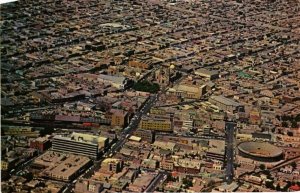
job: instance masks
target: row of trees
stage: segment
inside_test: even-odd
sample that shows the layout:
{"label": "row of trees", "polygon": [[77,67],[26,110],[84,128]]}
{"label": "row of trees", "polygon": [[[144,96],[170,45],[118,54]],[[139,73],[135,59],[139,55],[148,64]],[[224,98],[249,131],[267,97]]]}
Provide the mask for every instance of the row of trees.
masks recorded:
{"label": "row of trees", "polygon": [[154,93],[157,93],[159,90],[160,89],[159,84],[155,83],[150,83],[149,81],[145,80],[143,80],[143,81],[135,83],[133,86],[133,89],[139,91]]}
{"label": "row of trees", "polygon": [[287,127],[292,126],[290,127],[294,128],[298,127],[297,123],[300,122],[300,114],[299,114],[295,116],[289,115],[285,115],[281,116],[277,115],[276,118],[281,121],[282,121],[282,127]]}

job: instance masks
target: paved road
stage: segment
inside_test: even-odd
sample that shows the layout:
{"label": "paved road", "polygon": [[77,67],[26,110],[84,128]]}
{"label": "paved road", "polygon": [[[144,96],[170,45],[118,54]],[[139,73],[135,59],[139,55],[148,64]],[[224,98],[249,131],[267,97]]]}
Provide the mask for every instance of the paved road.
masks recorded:
{"label": "paved road", "polygon": [[157,106],[160,107],[166,107],[179,106],[183,105],[192,104],[196,102],[201,102],[205,100],[200,99],[196,99],[194,100],[186,101],[174,104],[162,105]]}
{"label": "paved road", "polygon": [[166,180],[168,173],[166,172],[159,172],[159,173],[150,184],[145,190],[144,192],[154,192],[154,191],[158,184],[162,183],[165,179]]}
{"label": "paved road", "polygon": [[269,171],[273,171],[287,165],[291,164],[292,162],[296,162],[300,160],[300,156],[296,156],[296,157],[289,159],[270,169],[269,170]]}
{"label": "paved road", "polygon": [[232,122],[226,122],[225,128],[226,136],[225,143],[226,141],[226,175],[225,173],[227,183],[231,183],[233,179],[234,175],[234,165],[233,167],[234,161],[234,137],[236,124]]}
{"label": "paved road", "polygon": [[138,111],[134,117],[130,122],[128,126],[123,131],[119,140],[115,143],[111,149],[106,152],[100,160],[95,161],[93,165],[81,175],[77,178],[71,182],[67,184],[63,192],[71,192],[71,191],[74,187],[78,179],[83,178],[88,178],[92,176],[100,167],[101,162],[107,157],[111,157],[118,151],[119,151],[126,141],[133,133],[136,130],[138,126],[142,116],[148,113],[151,108],[154,104],[157,99],[159,94],[152,94],[154,95],[150,95],[149,99],[145,102],[144,106]]}
{"label": "paved road", "polygon": [[137,128],[141,119],[142,116],[147,114],[157,99],[158,95],[159,94],[154,94],[156,95],[151,95],[144,105],[135,115],[131,120],[128,126],[123,131],[121,135],[121,138],[116,143],[105,155],[110,157],[123,146],[126,141],[133,133]]}
{"label": "paved road", "polygon": [[67,184],[63,192],[70,192],[79,178],[88,178],[92,176],[100,167],[101,162],[107,157],[111,157],[118,151],[119,151],[126,141],[133,133],[137,128],[142,116],[148,113],[151,108],[157,99],[158,95],[159,94],[155,94],[150,96],[148,100],[146,101],[144,106],[140,109],[140,111],[136,113],[135,117],[130,121],[129,126],[124,129],[119,140],[114,144],[112,148],[105,153],[101,159],[94,162],[94,166],[93,164],[87,171],[71,182]]}
{"label": "paved road", "polygon": [[191,136],[187,135],[178,135],[171,133],[157,133],[156,136],[160,136],[159,135],[163,136],[167,136],[178,137],[183,138],[198,139],[209,139],[220,140],[224,140],[225,138],[224,136],[216,135],[202,135],[198,136],[192,135]]}
{"label": "paved road", "polygon": [[11,170],[9,174],[11,175],[9,176],[17,175],[25,168],[31,164],[34,160],[36,157],[36,156],[27,161],[21,164],[17,167],[15,169]]}

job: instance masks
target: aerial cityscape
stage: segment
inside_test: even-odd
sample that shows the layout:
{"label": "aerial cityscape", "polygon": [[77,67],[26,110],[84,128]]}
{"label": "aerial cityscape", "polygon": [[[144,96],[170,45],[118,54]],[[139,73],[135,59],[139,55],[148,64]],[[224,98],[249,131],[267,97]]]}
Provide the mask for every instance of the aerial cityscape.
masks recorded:
{"label": "aerial cityscape", "polygon": [[183,192],[295,192],[300,190],[300,0],[20,0],[19,1],[1,4],[1,193],[44,193]]}

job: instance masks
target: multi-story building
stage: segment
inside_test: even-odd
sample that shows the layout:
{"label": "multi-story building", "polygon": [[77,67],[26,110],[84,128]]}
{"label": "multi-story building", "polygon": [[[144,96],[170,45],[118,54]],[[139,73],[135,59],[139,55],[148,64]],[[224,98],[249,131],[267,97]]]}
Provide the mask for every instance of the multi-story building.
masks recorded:
{"label": "multi-story building", "polygon": [[61,152],[46,151],[46,152],[41,155],[35,159],[34,159],[33,163],[34,167],[42,169],[40,173],[38,175],[42,177],[45,177],[61,181],[70,181],[77,177],[85,170],[93,164],[91,163],[93,163],[91,159],[85,156],[61,153]]}
{"label": "multi-story building", "polygon": [[1,161],[1,170],[3,171],[12,169],[15,165],[16,163],[19,159],[17,158],[7,158],[9,159],[2,158]]}
{"label": "multi-story building", "polygon": [[139,129],[135,131],[134,135],[141,138],[141,139],[150,143],[153,143],[154,139],[154,135],[155,135],[153,131],[149,130]]}
{"label": "multi-story building", "polygon": [[45,137],[40,137],[35,139],[31,141],[30,142],[30,148],[32,148],[36,149],[40,152],[43,152],[51,147],[51,143],[49,139]]}
{"label": "multi-story building", "polygon": [[152,62],[148,60],[144,60],[144,61],[142,60],[137,59],[129,61],[128,66],[129,64],[129,67],[144,69],[150,69],[152,66]]}
{"label": "multi-story building", "polygon": [[190,130],[193,129],[193,120],[186,120],[184,121],[183,122],[182,129],[186,130]]}
{"label": "multi-story building", "polygon": [[164,68],[160,69],[156,71],[155,72],[155,81],[160,84],[160,85],[165,86],[169,85],[170,81],[170,69],[168,68]]}
{"label": "multi-story building", "polygon": [[144,159],[143,161],[142,159],[141,168],[151,169],[155,170],[157,168],[158,164],[157,160],[151,159]]}
{"label": "multi-story building", "polygon": [[117,173],[121,171],[122,171],[123,165],[123,161],[120,159],[116,159],[108,158],[104,160],[103,161],[101,165],[101,168],[107,171],[111,171],[115,173]]}
{"label": "multi-story building", "polygon": [[198,174],[200,172],[201,166],[201,162],[200,160],[192,159],[180,159],[176,161],[178,162],[174,162],[174,170],[179,172],[184,173]]}
{"label": "multi-story building", "polygon": [[101,137],[93,135],[73,132],[71,136],[70,137],[56,136],[53,139],[52,147],[53,151],[63,152],[67,153],[71,153],[81,155],[87,156],[92,158],[97,159],[102,151],[107,147],[108,143],[108,139],[104,137]]}
{"label": "multi-story building", "polygon": [[121,192],[125,189],[128,184],[129,183],[125,180],[119,181],[120,180],[116,181],[112,184],[111,191],[117,192]]}
{"label": "multi-story building", "polygon": [[260,112],[258,110],[254,109],[251,111],[250,110],[250,114],[249,112],[250,116],[249,119],[252,124],[257,124],[258,126],[261,122]]}
{"label": "multi-story building", "polygon": [[212,165],[213,169],[218,170],[222,170],[223,168],[223,164],[224,166],[223,162],[218,161],[214,161],[213,166]]}
{"label": "multi-story building", "polygon": [[72,180],[81,173],[79,172],[82,171],[88,168],[91,164],[90,159],[89,159],[85,157],[81,157],[73,160],[70,160],[73,158],[67,158],[67,159],[65,164],[61,164],[53,169],[49,172],[51,177],[58,180],[68,181]]}
{"label": "multi-story building", "polygon": [[97,79],[100,82],[111,84],[112,86],[118,89],[123,89],[127,86],[128,82],[128,78],[124,77],[116,76],[112,76],[108,75],[100,74]]}
{"label": "multi-story building", "polygon": [[110,114],[111,112],[111,125],[114,126],[118,126],[123,127],[127,125],[128,121],[128,113],[125,111],[118,109],[111,109]]}
{"label": "multi-story building", "polygon": [[209,142],[209,147],[207,151],[206,152],[206,158],[211,160],[220,161],[224,162],[225,158],[225,141],[211,140]]}
{"label": "multi-story building", "polygon": [[86,179],[81,179],[76,183],[74,192],[77,193],[83,193],[81,192],[90,193],[99,193],[103,190],[103,186],[102,183],[101,183],[97,181]]}
{"label": "multi-story building", "polygon": [[210,80],[215,79],[219,77],[219,72],[214,70],[208,70],[204,68],[202,68],[197,70],[196,69],[195,74],[208,79]]}
{"label": "multi-story building", "polygon": [[257,185],[261,185],[262,181],[262,179],[260,177],[252,175],[248,175],[244,178],[245,180],[246,181]]}
{"label": "multi-story building", "polygon": [[158,115],[165,115],[166,113],[167,112],[163,109],[157,108],[151,108],[150,111],[151,114]]}
{"label": "multi-story building", "polygon": [[153,118],[154,119],[148,118],[142,118],[141,122],[140,123],[139,128],[147,130],[162,131],[169,132],[173,130],[171,121],[167,119],[163,119]]}
{"label": "multi-story building", "polygon": [[160,161],[160,168],[164,170],[173,171],[174,167],[174,162],[172,160],[164,159],[164,161],[163,159],[161,163]]}
{"label": "multi-story building", "polygon": [[28,127],[14,126],[6,126],[2,128],[4,135],[17,136],[23,136],[34,137],[38,137],[40,133],[39,131],[35,131],[32,127]]}
{"label": "multi-story building", "polygon": [[231,113],[240,112],[244,112],[244,106],[241,104],[231,99],[227,98],[223,96],[212,96],[209,98],[209,102],[217,106],[221,109],[225,111],[227,111]]}
{"label": "multi-story building", "polygon": [[168,94],[170,94],[186,98],[191,99],[199,99],[204,93],[205,95],[206,89],[206,85],[199,86],[195,85],[181,84],[174,87],[175,88],[171,88],[168,90]]}
{"label": "multi-story building", "polygon": [[155,175],[154,174],[144,173],[146,174],[142,174],[137,178],[136,178],[134,182],[129,185],[128,190],[132,192],[141,192],[145,191],[146,187],[148,187],[155,177]]}

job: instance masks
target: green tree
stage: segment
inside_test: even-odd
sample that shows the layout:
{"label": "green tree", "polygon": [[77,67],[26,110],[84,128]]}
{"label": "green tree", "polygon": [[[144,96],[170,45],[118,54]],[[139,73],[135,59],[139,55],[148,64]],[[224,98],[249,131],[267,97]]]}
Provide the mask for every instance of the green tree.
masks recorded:
{"label": "green tree", "polygon": [[291,124],[292,129],[293,128],[297,128],[298,126],[296,121],[292,121]]}
{"label": "green tree", "polygon": [[280,185],[277,185],[276,187],[276,191],[281,191]]}
{"label": "green tree", "polygon": [[276,119],[279,120],[281,120],[281,117],[278,115],[276,115]]}
{"label": "green tree", "polygon": [[291,182],[289,181],[288,180],[286,185],[282,190],[283,192],[287,192],[289,187],[291,186]]}
{"label": "green tree", "polygon": [[291,166],[294,168],[292,169],[296,169],[297,165],[295,161],[291,163]]}
{"label": "green tree", "polygon": [[282,127],[288,127],[288,123],[284,121],[282,123]]}
{"label": "green tree", "polygon": [[300,114],[298,114],[295,118],[294,120],[297,122],[300,122]]}
{"label": "green tree", "polygon": [[265,170],[266,168],[264,164],[262,164],[258,167],[262,170]]}
{"label": "green tree", "polygon": [[273,181],[271,181],[267,180],[265,184],[266,187],[270,189],[274,189]]}
{"label": "green tree", "polygon": [[288,136],[293,136],[293,132],[289,131],[287,133]]}
{"label": "green tree", "polygon": [[268,176],[270,176],[270,171],[268,170],[264,170],[262,173]]}
{"label": "green tree", "polygon": [[139,91],[154,93],[157,93],[158,92],[160,88],[158,84],[156,83],[150,83],[149,81],[145,80],[144,81],[138,82],[133,85],[133,89]]}
{"label": "green tree", "polygon": [[193,185],[192,181],[186,178],[183,179],[183,183],[185,186],[185,188],[189,188],[189,187],[193,186]]}

